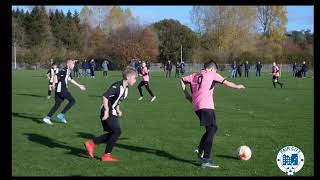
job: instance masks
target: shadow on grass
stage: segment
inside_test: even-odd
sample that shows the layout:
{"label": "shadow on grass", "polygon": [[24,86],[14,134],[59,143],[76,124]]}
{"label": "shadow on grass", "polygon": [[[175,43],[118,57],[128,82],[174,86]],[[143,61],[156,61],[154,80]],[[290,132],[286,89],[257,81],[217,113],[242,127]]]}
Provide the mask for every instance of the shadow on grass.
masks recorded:
{"label": "shadow on grass", "polygon": [[37,123],[41,124],[42,122],[40,119],[43,117],[37,117],[32,114],[22,113],[20,113],[12,112],[12,117],[22,118],[29,119],[30,119]]}
{"label": "shadow on grass", "polygon": [[[78,156],[88,158],[90,158],[87,154],[86,150],[84,148],[82,149],[66,145],[66,143],[61,141],[55,140],[51,138],[37,134],[31,133],[25,133],[24,135],[28,136],[28,139],[33,142],[46,146],[50,148],[59,148],[63,149],[68,150],[67,154],[75,155]],[[95,159],[100,159],[97,157],[95,157]]]}
{"label": "shadow on grass", "polygon": [[89,97],[102,98],[102,95],[98,96],[99,95],[88,95]]}
{"label": "shadow on grass", "polygon": [[233,159],[238,160],[238,158],[234,156],[226,155],[216,155],[216,157],[226,158],[229,159]]}
{"label": "shadow on grass", "polygon": [[[157,156],[166,158],[170,160],[173,160],[181,162],[186,163],[192,164],[196,166],[199,166],[199,163],[195,163],[198,161],[191,160],[187,160],[180,158],[177,157],[165,151],[144,147],[129,145],[122,144],[117,142],[115,146],[120,148],[125,149],[136,152],[140,152],[157,155]],[[78,132],[79,137],[85,138],[87,139],[91,139],[95,137],[94,135],[88,133]],[[121,141],[121,138],[120,139]]]}
{"label": "shadow on grass", "polygon": [[21,93],[23,94],[14,94],[16,95],[25,96],[36,97],[43,98],[47,96],[39,95],[31,94],[27,94]]}
{"label": "shadow on grass", "polygon": [[[89,133],[79,132],[77,132],[79,138],[80,137],[88,140],[89,139],[93,139],[97,136],[95,136]],[[130,138],[122,137],[124,138],[120,137],[119,140],[126,140]]]}

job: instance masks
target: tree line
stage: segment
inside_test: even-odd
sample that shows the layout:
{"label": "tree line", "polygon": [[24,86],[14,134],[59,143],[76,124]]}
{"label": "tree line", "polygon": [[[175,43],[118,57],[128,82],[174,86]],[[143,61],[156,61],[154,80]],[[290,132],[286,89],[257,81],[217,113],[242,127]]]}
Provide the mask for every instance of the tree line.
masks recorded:
{"label": "tree line", "polygon": [[147,25],[140,24],[140,17],[133,17],[131,9],[123,9],[118,6],[84,6],[80,13],[76,11],[64,13],[60,10],[51,11],[42,6],[34,6],[30,12],[22,9],[13,9],[12,14],[12,42],[17,50],[17,61],[32,64],[39,63],[49,65],[52,58],[57,63],[62,62],[67,58],[107,60],[121,68],[129,64],[132,59],[140,59],[152,62],[180,61],[181,56],[180,51],[182,46],[182,59],[186,62],[201,63],[211,58],[219,63],[229,63],[234,61],[255,63],[259,61],[263,63],[270,63],[274,61],[286,63],[300,62],[304,60],[311,66],[313,65],[313,34],[310,30],[286,32],[287,21],[286,6],[194,6],[190,12],[192,22],[195,26],[195,31],[173,19],[166,19]]}

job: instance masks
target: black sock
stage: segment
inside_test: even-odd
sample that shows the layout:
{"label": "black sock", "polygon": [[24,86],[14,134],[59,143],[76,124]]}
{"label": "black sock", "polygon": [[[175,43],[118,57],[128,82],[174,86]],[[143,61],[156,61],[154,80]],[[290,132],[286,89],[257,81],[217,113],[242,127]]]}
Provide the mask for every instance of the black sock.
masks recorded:
{"label": "black sock", "polygon": [[51,96],[51,90],[48,90],[48,96]]}
{"label": "black sock", "polygon": [[276,88],[276,85],[274,81],[273,84],[274,88]]}

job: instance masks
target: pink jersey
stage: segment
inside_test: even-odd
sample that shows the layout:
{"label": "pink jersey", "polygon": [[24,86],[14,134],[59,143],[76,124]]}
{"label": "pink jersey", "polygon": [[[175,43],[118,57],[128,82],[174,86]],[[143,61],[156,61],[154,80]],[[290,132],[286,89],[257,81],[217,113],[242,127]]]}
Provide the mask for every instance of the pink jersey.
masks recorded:
{"label": "pink jersey", "polygon": [[215,109],[212,95],[213,97],[213,92],[215,83],[219,83],[221,84],[223,83],[225,79],[219,74],[215,72],[211,71],[201,70],[200,72],[191,74],[191,75],[183,77],[182,79],[184,83],[189,84],[191,85],[192,93],[192,99],[193,109],[196,111],[200,109]]}
{"label": "pink jersey", "polygon": [[149,81],[149,73],[147,67],[144,67],[142,70],[142,77],[143,81]]}
{"label": "pink jersey", "polygon": [[272,72],[273,76],[279,77],[280,76],[279,71],[279,67],[276,65],[272,67]]}

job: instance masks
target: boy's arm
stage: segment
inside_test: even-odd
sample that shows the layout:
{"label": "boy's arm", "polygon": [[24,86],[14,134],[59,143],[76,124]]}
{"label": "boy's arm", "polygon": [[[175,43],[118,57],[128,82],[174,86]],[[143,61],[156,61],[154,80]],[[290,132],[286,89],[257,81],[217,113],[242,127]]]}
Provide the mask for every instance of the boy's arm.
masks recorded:
{"label": "boy's arm", "polygon": [[103,120],[107,120],[109,116],[109,110],[108,99],[107,98],[103,96],[103,104],[105,111],[104,110],[104,115],[102,119]]}
{"label": "boy's arm", "polygon": [[192,103],[192,98],[186,89],[186,86],[183,80],[181,79],[180,81],[182,89],[187,100],[191,103]]}
{"label": "boy's arm", "polygon": [[75,80],[71,79],[70,82],[79,87],[82,91],[86,90],[85,86],[77,83]]}
{"label": "boy's arm", "polygon": [[117,113],[120,118],[122,115],[122,111],[120,110],[120,106],[119,104],[116,108]]}
{"label": "boy's arm", "polygon": [[54,75],[53,79],[52,88],[55,89],[55,85],[57,81],[58,83],[57,79],[57,75]]}
{"label": "boy's arm", "polygon": [[225,86],[236,89],[244,89],[245,87],[241,84],[237,85],[232,82],[225,80],[224,79],[223,83]]}

